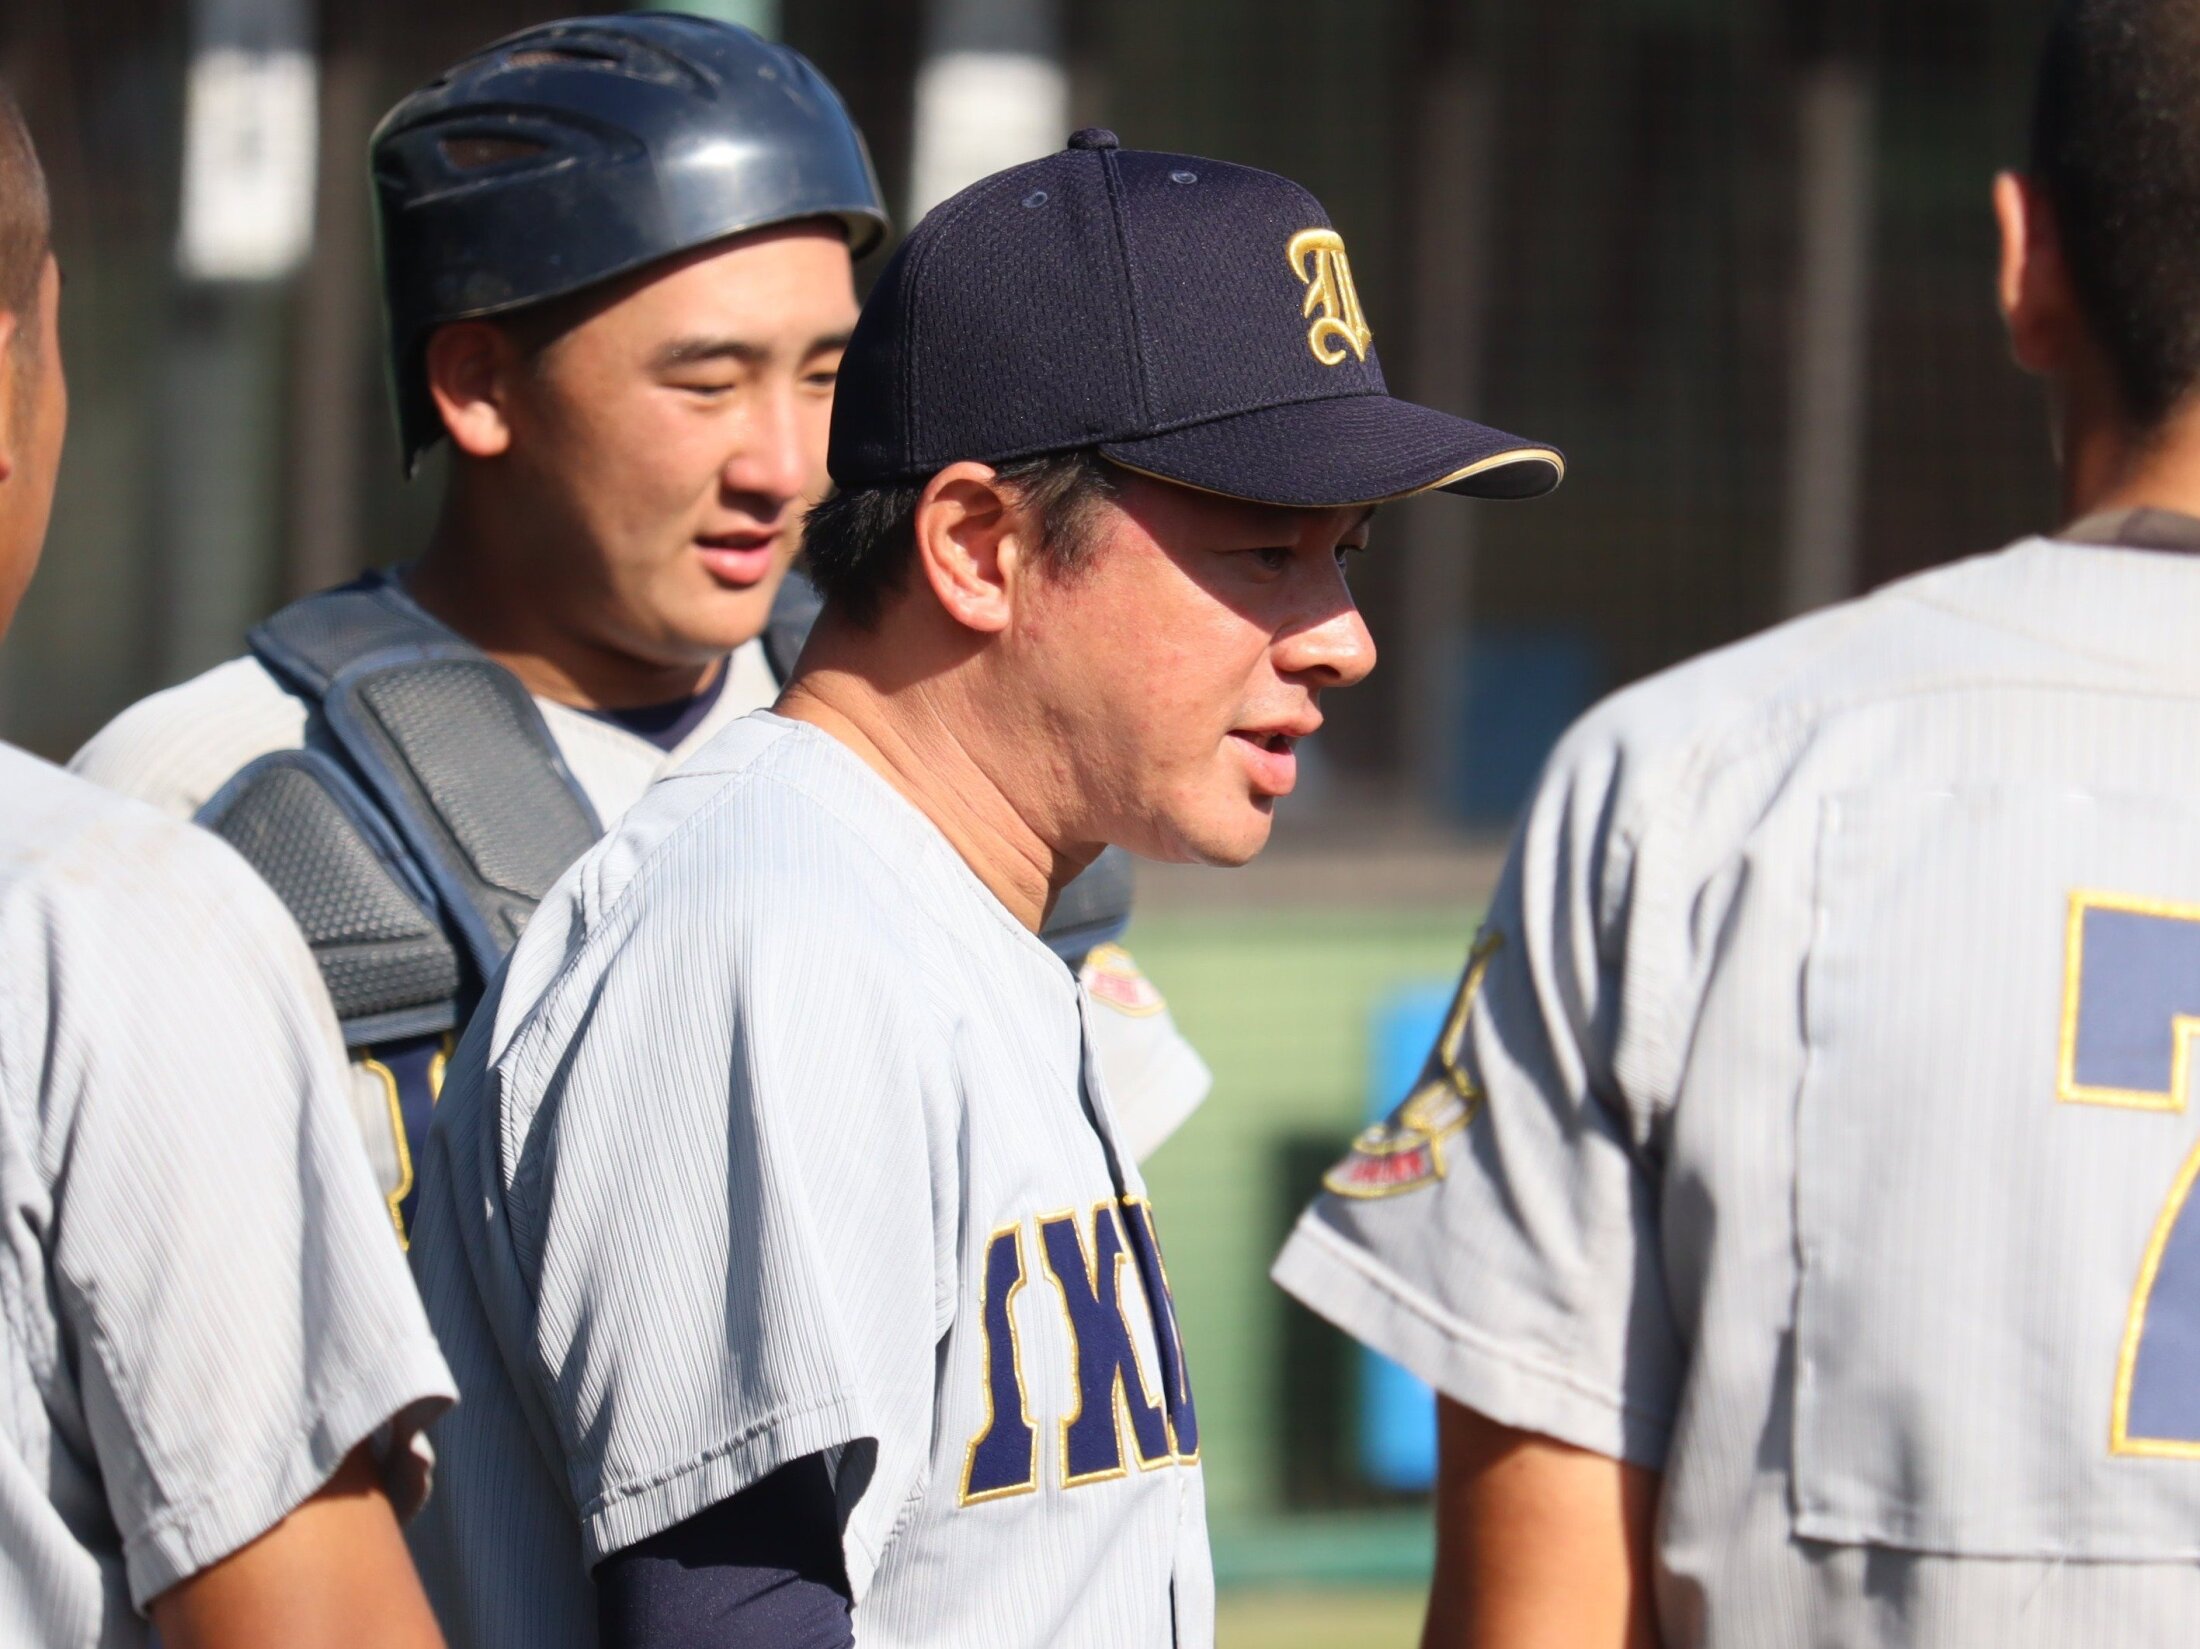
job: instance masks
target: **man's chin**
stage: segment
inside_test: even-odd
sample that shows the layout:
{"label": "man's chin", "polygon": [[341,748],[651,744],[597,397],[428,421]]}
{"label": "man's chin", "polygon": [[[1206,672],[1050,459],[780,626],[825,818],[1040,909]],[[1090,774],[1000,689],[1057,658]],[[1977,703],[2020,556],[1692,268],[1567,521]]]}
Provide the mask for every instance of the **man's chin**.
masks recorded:
{"label": "man's chin", "polygon": [[1183,833],[1190,861],[1220,868],[1234,868],[1250,862],[1266,845],[1272,831],[1274,800],[1258,796],[1236,818],[1205,822],[1205,828]]}
{"label": "man's chin", "polygon": [[728,653],[754,639],[765,629],[781,578],[773,577],[747,588],[715,587],[698,599],[665,616],[665,629],[693,652],[715,656]]}

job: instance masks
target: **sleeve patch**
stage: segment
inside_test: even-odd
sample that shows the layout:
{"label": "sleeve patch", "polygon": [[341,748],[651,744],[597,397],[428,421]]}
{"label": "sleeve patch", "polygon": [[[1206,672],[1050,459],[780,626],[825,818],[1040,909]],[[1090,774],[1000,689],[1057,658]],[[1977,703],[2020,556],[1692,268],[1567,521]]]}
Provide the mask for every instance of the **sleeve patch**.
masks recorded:
{"label": "sleeve patch", "polygon": [[1396,1196],[1434,1183],[1446,1174],[1445,1142],[1472,1124],[1486,1097],[1461,1064],[1469,1018],[1491,959],[1502,944],[1501,934],[1489,930],[1475,944],[1455,1000],[1419,1082],[1391,1116],[1356,1135],[1346,1156],[1323,1177],[1324,1188],[1340,1196],[1363,1199]]}
{"label": "sleeve patch", "polygon": [[1094,1001],[1129,1017],[1148,1017],[1162,1012],[1166,1004],[1158,988],[1146,978],[1131,955],[1117,944],[1105,943],[1095,947],[1087,956],[1081,974],[1082,983]]}

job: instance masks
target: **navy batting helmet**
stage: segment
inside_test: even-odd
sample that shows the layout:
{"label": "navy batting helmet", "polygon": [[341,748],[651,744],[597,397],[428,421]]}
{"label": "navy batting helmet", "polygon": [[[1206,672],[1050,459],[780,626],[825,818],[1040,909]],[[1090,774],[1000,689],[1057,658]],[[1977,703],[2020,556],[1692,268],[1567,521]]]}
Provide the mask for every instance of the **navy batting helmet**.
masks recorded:
{"label": "navy batting helmet", "polygon": [[659,260],[740,233],[809,217],[838,220],[858,257],[882,240],[888,223],[866,147],[832,87],[803,56],[733,25],[667,13],[575,18],[531,28],[488,46],[401,101],[376,128],[370,147],[393,390],[406,469],[443,431],[424,380],[424,345],[433,328],[451,321],[497,315],[577,292]]}

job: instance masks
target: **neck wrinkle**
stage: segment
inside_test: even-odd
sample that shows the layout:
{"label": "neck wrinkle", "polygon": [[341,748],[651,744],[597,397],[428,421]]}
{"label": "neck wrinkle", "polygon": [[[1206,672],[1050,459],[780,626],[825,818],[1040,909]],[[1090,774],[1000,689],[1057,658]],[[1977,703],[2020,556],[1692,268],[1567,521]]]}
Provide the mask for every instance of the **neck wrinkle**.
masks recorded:
{"label": "neck wrinkle", "polygon": [[805,671],[781,694],[775,713],[816,727],[849,749],[934,825],[971,870],[1020,923],[1037,933],[1057,892],[1053,877],[1060,858],[997,784],[929,691],[917,686],[890,695],[847,668],[830,667]]}

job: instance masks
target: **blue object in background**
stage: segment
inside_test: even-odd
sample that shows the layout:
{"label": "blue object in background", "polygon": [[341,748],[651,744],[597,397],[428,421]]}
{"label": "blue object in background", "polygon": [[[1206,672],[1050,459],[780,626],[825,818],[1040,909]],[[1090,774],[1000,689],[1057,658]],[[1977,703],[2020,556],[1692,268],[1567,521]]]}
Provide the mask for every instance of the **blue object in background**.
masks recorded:
{"label": "blue object in background", "polygon": [[1456,760],[1453,802],[1461,819],[1477,823],[1509,823],[1527,799],[1547,757],[1560,736],[1600,695],[1604,673],[1598,648],[1590,633],[1579,629],[1474,629],[1470,632],[1461,666],[1460,748]]}
{"label": "blue object in background", "polygon": [[[1357,1438],[1360,1467],[1368,1482],[1384,1489],[1405,1492],[1425,1490],[1434,1482],[1436,1459],[1435,1405],[1431,1388],[1394,1362],[1363,1347],[1359,1352]],[[1370,1122],[1384,1117],[1404,1099],[1418,1076],[1452,1003],[1457,981],[1443,978],[1393,988],[1376,999],[1370,1019],[1367,1115]]]}

